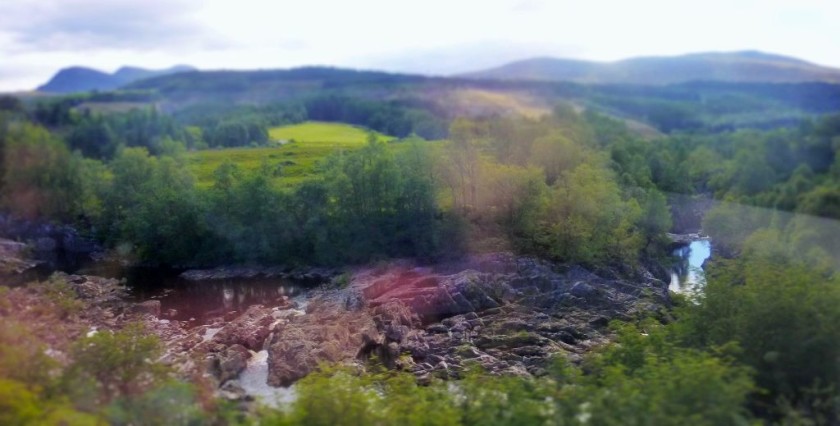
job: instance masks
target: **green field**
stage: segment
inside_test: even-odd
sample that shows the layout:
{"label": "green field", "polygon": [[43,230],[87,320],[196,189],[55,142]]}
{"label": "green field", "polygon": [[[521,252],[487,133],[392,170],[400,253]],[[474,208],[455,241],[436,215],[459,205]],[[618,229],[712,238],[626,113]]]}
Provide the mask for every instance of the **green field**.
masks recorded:
{"label": "green field", "polygon": [[[226,160],[230,160],[245,170],[252,170],[258,168],[266,161],[270,167],[278,170],[278,185],[286,187],[295,185],[315,173],[315,165],[319,161],[335,151],[361,148],[367,142],[368,130],[346,124],[318,122],[306,122],[301,124],[278,127],[269,130],[270,139],[275,143],[283,142],[280,146],[254,148],[246,147],[196,151],[188,154],[188,166],[196,177],[200,186],[207,187],[213,183],[213,171]],[[376,132],[377,137],[387,141],[396,139]]]}

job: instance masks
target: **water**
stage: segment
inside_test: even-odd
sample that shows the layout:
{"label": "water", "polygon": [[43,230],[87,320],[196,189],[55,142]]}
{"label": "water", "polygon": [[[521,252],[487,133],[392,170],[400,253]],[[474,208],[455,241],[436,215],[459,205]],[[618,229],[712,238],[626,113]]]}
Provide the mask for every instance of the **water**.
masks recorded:
{"label": "water", "polygon": [[252,353],[252,357],[249,360],[246,368],[239,376],[240,385],[249,395],[253,396],[262,403],[275,408],[279,406],[293,402],[296,398],[296,393],[294,385],[287,387],[272,387],[267,384],[268,372],[268,353],[265,349],[258,352]]}
{"label": "water", "polygon": [[268,307],[279,306],[284,303],[284,298],[294,298],[304,292],[304,286],[291,280],[278,278],[252,278],[197,281],[190,281],[179,277],[180,270],[160,268],[124,268],[114,265],[98,263],[81,269],[76,273],[124,279],[133,299],[138,301],[157,300],[161,301],[161,312],[163,318],[189,322],[195,325],[205,324],[209,319],[227,316],[235,312],[242,313],[251,306],[259,304]]}
{"label": "water", "polygon": [[706,238],[693,241],[689,245],[676,249],[672,254],[679,258],[679,262],[674,266],[671,276],[671,281],[669,289],[674,292],[692,292],[696,287],[701,286],[706,282],[702,268],[703,262],[711,256],[711,241]]}

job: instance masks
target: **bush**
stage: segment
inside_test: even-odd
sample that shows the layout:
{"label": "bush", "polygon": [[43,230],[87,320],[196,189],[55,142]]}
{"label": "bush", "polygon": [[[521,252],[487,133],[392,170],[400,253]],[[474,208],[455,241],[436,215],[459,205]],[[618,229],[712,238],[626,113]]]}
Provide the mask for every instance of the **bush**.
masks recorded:
{"label": "bush", "polygon": [[72,362],[68,367],[64,377],[66,391],[75,397],[76,401],[90,409],[110,402],[115,399],[123,397],[136,397],[162,384],[167,376],[167,370],[163,365],[155,363],[161,352],[160,344],[156,337],[145,332],[141,325],[135,323],[118,332],[100,331],[91,336],[80,339],[71,349]]}

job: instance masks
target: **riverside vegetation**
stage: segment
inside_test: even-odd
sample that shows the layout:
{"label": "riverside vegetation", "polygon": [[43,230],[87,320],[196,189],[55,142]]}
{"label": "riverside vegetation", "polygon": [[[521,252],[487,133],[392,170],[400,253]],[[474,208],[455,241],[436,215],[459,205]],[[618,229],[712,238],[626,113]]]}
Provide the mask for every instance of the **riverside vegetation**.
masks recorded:
{"label": "riverside vegetation", "polygon": [[[527,374],[491,374],[476,361],[452,376],[432,374],[426,381],[383,356],[366,356],[352,366],[324,364],[295,384],[297,400],[281,408],[255,408],[247,414],[216,398],[201,379],[186,380],[159,361],[163,348],[140,316],[113,322],[113,330],[84,335],[100,308],[116,301],[82,297],[78,285],[61,277],[19,288],[0,288],[0,424],[566,424],[836,424],[840,415],[840,285],[837,281],[838,251],[840,115],[806,119],[797,126],[772,130],[740,129],[729,131],[694,123],[689,134],[672,125],[671,133],[650,140],[635,133],[619,120],[561,105],[544,117],[478,116],[446,120],[433,108],[324,97],[297,104],[220,110],[213,106],[187,108],[170,116],[149,109],[101,115],[76,111],[68,100],[32,106],[4,98],[0,115],[3,206],[13,217],[70,224],[121,258],[149,265],[200,267],[241,263],[332,266],[359,265],[400,257],[438,264],[471,253],[513,252],[565,267],[584,267],[617,283],[634,280],[663,262],[679,207],[674,194],[718,200],[701,223],[721,253],[707,269],[704,291],[693,295],[654,295],[654,283],[632,294],[649,309],[613,313],[614,322],[596,332],[604,341],[572,360],[559,351]],[[308,118],[342,121],[379,130],[395,139],[372,132],[320,141],[283,126],[303,122]],[[506,336],[518,350],[540,340],[527,328]],[[570,281],[566,292],[581,300],[613,290],[592,290]],[[559,318],[583,308],[560,304],[538,311]],[[59,339],[61,326],[81,339],[74,343]],[[332,142],[338,149],[320,151],[318,142]],[[533,302],[515,301],[537,313]],[[288,143],[271,147],[273,141],[289,138]]]}

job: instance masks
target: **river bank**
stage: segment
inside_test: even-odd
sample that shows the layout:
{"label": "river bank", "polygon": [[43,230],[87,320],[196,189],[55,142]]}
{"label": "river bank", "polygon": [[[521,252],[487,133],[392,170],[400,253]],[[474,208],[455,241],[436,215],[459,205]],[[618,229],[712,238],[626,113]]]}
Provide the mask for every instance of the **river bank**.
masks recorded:
{"label": "river bank", "polygon": [[[560,355],[577,364],[587,352],[611,341],[610,321],[665,315],[670,302],[666,284],[643,269],[636,271],[633,279],[604,278],[578,266],[559,266],[531,258],[501,253],[470,257],[458,262],[429,266],[404,260],[349,270],[344,279],[293,295],[281,295],[267,304],[257,303],[196,318],[173,317],[158,299],[136,300],[121,281],[97,277],[59,274],[53,278],[75,289],[76,295],[86,306],[75,322],[73,335],[117,329],[138,321],[164,342],[165,354],[160,361],[172,366],[181,379],[194,381],[199,376],[217,395],[249,406],[256,398],[266,401],[293,398],[294,391],[287,388],[323,363],[349,363],[363,368],[373,360],[389,368],[413,373],[421,383],[435,379],[458,379],[470,365],[479,365],[490,373],[540,377],[552,358]],[[29,289],[21,287],[10,290],[26,295]],[[109,296],[104,299],[82,297],[86,294]]]}

